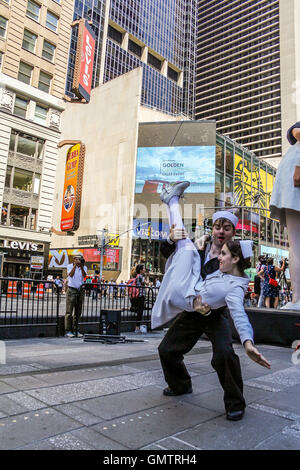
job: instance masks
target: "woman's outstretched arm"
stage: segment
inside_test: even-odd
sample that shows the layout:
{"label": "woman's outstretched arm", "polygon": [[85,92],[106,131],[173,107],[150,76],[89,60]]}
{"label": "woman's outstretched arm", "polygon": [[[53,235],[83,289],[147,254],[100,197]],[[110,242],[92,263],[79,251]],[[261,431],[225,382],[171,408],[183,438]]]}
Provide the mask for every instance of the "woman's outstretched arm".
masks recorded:
{"label": "woman's outstretched arm", "polygon": [[264,367],[270,368],[271,366],[269,362],[261,355],[254,345],[253,333],[253,329],[244,308],[244,289],[240,286],[234,286],[226,296],[225,300],[227,304],[236,329],[240,337],[241,342],[245,348],[247,354],[251,359]]}

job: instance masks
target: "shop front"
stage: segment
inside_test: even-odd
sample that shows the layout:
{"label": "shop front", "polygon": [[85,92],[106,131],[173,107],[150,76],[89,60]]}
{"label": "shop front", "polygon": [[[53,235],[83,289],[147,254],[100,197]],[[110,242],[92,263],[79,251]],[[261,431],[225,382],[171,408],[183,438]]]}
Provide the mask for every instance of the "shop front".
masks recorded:
{"label": "shop front", "polygon": [[47,270],[47,264],[49,249],[49,243],[44,243],[29,241],[24,239],[2,238],[0,241],[0,253],[2,260],[2,264],[1,275],[4,277],[13,277],[20,278],[20,277],[36,279],[42,279],[44,275],[45,270]]}

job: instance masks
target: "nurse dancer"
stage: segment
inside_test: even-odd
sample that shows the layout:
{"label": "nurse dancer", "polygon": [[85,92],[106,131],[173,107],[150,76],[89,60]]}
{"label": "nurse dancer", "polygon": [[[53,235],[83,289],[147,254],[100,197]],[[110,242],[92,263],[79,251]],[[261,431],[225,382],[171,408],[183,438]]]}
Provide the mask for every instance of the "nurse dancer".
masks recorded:
{"label": "nurse dancer", "polygon": [[[167,269],[160,288],[158,296],[152,310],[152,329],[158,328],[175,317],[181,311],[191,312],[198,311],[203,313],[203,305],[207,304],[214,310],[227,305],[237,331],[249,357],[256,362],[265,367],[270,368],[270,364],[259,352],[254,346],[253,330],[243,306],[245,293],[250,279],[244,274],[244,269],[250,266],[249,259],[252,254],[252,241],[229,241],[223,246],[219,257],[220,269],[202,280],[199,254],[193,243],[189,238],[177,241],[176,250],[168,260]],[[169,206],[169,220],[170,226],[174,224],[179,229],[184,229],[179,207],[179,198],[190,184],[189,182],[180,182],[166,185],[161,194],[161,200]],[[210,311],[204,314],[209,315]]]}

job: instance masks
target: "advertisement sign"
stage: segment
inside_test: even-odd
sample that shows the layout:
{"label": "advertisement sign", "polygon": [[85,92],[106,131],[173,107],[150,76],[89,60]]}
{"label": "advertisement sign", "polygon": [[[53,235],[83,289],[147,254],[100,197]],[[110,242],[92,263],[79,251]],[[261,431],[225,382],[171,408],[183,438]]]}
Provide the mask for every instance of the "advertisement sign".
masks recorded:
{"label": "advertisement sign", "polygon": [[120,238],[119,240],[119,235],[117,234],[113,234],[109,233],[108,236],[108,244],[109,246],[113,246],[115,247],[119,246]]}
{"label": "advertisement sign", "polygon": [[241,219],[240,218],[236,227],[236,230],[245,230],[254,233],[258,234],[259,232],[259,214],[257,214],[253,212],[244,211],[244,220]]}
{"label": "advertisement sign", "polygon": [[90,96],[92,84],[93,67],[95,50],[95,34],[87,20],[81,19],[79,21],[77,46],[75,64],[73,86],[72,90],[78,98],[84,98],[88,103],[90,100]]}
{"label": "advertisement sign", "polygon": [[31,256],[30,264],[30,268],[33,269],[35,269],[42,270],[44,266],[44,257],[42,256]]}
{"label": "advertisement sign", "polygon": [[186,193],[215,193],[215,146],[178,146],[176,147],[138,147],[136,171],[136,193],[160,193],[164,183],[182,181],[190,181],[191,185],[186,189]]}
{"label": "advertisement sign", "polygon": [[[235,154],[235,181],[234,190],[235,204],[241,206],[256,207],[262,209],[269,209],[269,206],[275,177],[264,169],[253,163],[251,168],[251,161],[244,159],[239,155]],[[270,213],[265,210],[260,213],[265,216]]]}
{"label": "advertisement sign", "polygon": [[163,223],[158,221],[152,221],[148,225],[146,219],[133,219],[133,238],[138,238],[147,239],[151,238],[153,240],[166,240],[168,236],[169,232],[169,226],[167,223]]}
{"label": "advertisement sign", "polygon": [[[84,248],[82,249],[66,249],[50,250],[49,257],[49,268],[66,268],[68,264],[72,263],[75,255],[81,254],[84,258],[87,263],[100,263],[100,251],[96,248]],[[120,248],[107,248],[104,255],[103,260],[103,265],[105,269],[111,269],[118,270],[120,261]]]}
{"label": "advertisement sign", "polygon": [[84,155],[84,146],[81,144],[76,144],[68,150],[66,161],[65,176],[63,195],[61,221],[61,230],[64,231],[77,230],[79,226],[80,213],[81,195],[83,175]]}
{"label": "advertisement sign", "polygon": [[[95,235],[87,235],[85,236],[79,236],[78,239],[78,244],[81,245],[93,245],[91,244],[97,245],[99,242],[99,238]],[[120,242],[119,235],[120,234],[115,234],[109,233],[107,236],[107,240],[108,240],[106,244],[110,246],[118,247]]]}

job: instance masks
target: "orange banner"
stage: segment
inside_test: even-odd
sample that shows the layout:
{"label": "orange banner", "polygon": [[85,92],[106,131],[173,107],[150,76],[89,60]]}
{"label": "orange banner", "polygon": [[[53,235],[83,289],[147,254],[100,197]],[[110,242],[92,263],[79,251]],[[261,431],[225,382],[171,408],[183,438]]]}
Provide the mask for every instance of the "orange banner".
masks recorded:
{"label": "orange banner", "polygon": [[61,230],[72,230],[74,226],[74,222],[76,199],[78,188],[78,175],[80,155],[80,144],[76,144],[69,149],[67,156],[65,174],[65,180],[64,185],[62,206],[61,225]]}

